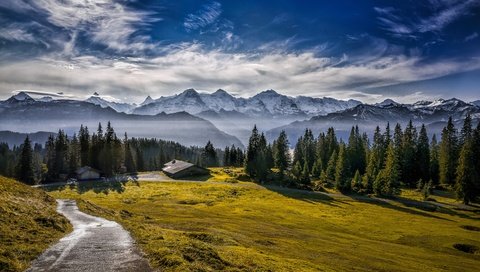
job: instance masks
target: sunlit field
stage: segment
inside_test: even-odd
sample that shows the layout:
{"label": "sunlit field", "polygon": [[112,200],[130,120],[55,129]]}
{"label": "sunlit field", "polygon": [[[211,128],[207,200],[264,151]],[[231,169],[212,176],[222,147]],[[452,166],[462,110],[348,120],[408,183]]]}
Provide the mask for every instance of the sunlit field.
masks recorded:
{"label": "sunlit field", "polygon": [[[111,190],[104,184],[93,184],[86,190],[79,190],[75,187],[58,189],[50,192],[52,197],[77,199],[81,210],[119,222],[131,232],[153,267],[165,271],[332,271],[476,271],[480,265],[480,214],[478,209],[463,210],[448,194],[437,192],[432,197],[430,202],[423,202],[420,191],[403,191],[402,196],[393,200],[376,199],[363,196],[346,196],[335,193],[326,194],[275,187],[265,187],[249,182],[238,181],[219,169],[214,169],[213,177],[204,182],[130,182],[122,185],[120,190]],[[93,190],[98,186],[103,186],[101,190]]]}

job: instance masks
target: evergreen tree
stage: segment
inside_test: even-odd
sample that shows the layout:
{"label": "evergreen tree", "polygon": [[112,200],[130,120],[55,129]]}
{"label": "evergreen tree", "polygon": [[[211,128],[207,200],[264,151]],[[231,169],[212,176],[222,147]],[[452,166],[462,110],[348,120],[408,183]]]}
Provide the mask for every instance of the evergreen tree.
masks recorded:
{"label": "evergreen tree", "polygon": [[464,120],[464,123],[460,133],[460,136],[458,145],[459,147],[464,146],[462,145],[473,137],[472,119],[470,114],[467,114]]}
{"label": "evergreen tree", "polygon": [[373,184],[377,176],[379,171],[383,168],[384,162],[385,151],[384,146],[384,138],[381,133],[379,127],[377,126],[374,133],[372,147],[369,154],[369,159],[365,173],[363,177],[363,186],[366,192],[369,193],[373,191]]}
{"label": "evergreen tree", "polygon": [[76,171],[79,167],[80,163],[80,151],[79,142],[76,135],[74,134],[71,141],[70,142],[68,147],[69,151],[68,157],[69,163],[69,176],[74,176],[76,172]]}
{"label": "evergreen tree", "polygon": [[226,166],[232,166],[232,162],[230,160],[230,149],[227,145],[224,150],[224,154],[223,165]]}
{"label": "evergreen tree", "polygon": [[34,174],[33,167],[33,152],[32,148],[31,143],[28,136],[27,136],[24,141],[23,145],[21,147],[21,151],[20,158],[16,167],[17,171],[16,176],[18,180],[22,182],[30,185],[35,184]]}
{"label": "evergreen tree", "polygon": [[387,156],[385,164],[385,168],[380,171],[374,183],[373,187],[375,194],[379,195],[390,196],[395,195],[399,193],[400,185],[400,169],[397,157],[394,150],[393,144],[390,144],[387,151]]}
{"label": "evergreen tree", "polygon": [[462,199],[463,203],[468,204],[476,199],[478,195],[479,186],[478,175],[475,165],[475,155],[473,152],[473,143],[472,139],[464,138],[465,141],[460,153],[460,159],[459,157],[458,167],[456,171],[456,180],[455,189],[458,199]]}
{"label": "evergreen tree", "polygon": [[255,166],[259,150],[260,135],[259,135],[257,127],[255,125],[252,131],[252,133],[249,139],[249,143],[247,149],[245,161],[245,171],[249,176],[254,177],[256,176],[256,170]]}
{"label": "evergreen tree", "polygon": [[128,142],[128,137],[126,132],[125,131],[124,144],[124,158],[126,171],[129,173],[136,173],[137,171],[135,163],[133,157],[129,141]]}
{"label": "evergreen tree", "polygon": [[328,179],[324,180],[324,182],[328,182],[332,183],[335,182],[335,177],[337,161],[338,154],[336,150],[335,150],[329,159],[326,170],[325,169],[326,178]]}
{"label": "evergreen tree", "polygon": [[316,179],[320,178],[321,174],[323,170],[323,164],[320,158],[318,158],[315,162],[312,169],[312,177]]}
{"label": "evergreen tree", "polygon": [[439,180],[439,160],[438,155],[439,151],[439,147],[437,142],[436,135],[434,134],[431,141],[430,148],[430,177],[432,181],[433,185],[438,184]]}
{"label": "evergreen tree", "polygon": [[417,166],[416,161],[416,153],[417,155],[416,149],[417,135],[416,130],[411,120],[410,120],[404,132],[402,142],[402,150],[403,154],[402,163],[402,178],[406,185],[410,187],[410,188],[414,188],[418,179],[418,173],[415,171]]}
{"label": "evergreen tree", "polygon": [[339,153],[336,165],[335,176],[335,188],[340,191],[343,192],[347,192],[349,191],[351,187],[350,180],[348,175],[349,171],[347,162],[346,153],[346,149],[344,144],[340,145]]}
{"label": "evergreen tree", "polygon": [[310,171],[307,160],[304,164],[302,171],[301,176],[300,182],[304,184],[310,184],[311,180],[310,179]]}
{"label": "evergreen tree", "polygon": [[289,142],[286,134],[285,131],[282,131],[277,139],[274,144],[274,150],[275,157],[274,155],[275,166],[279,169],[281,177],[282,176],[283,176],[285,171],[287,170],[290,164]]}
{"label": "evergreen tree", "polygon": [[425,181],[430,180],[430,157],[431,155],[429,141],[425,125],[422,125],[419,135],[417,143],[416,152],[417,153],[415,162],[414,162],[417,167],[418,173],[419,178]]}
{"label": "evergreen tree", "polygon": [[358,192],[362,190],[362,178],[360,173],[359,170],[356,170],[355,174],[351,182],[353,191]]}
{"label": "evergreen tree", "polygon": [[80,154],[80,165],[82,166],[86,166],[91,165],[90,162],[90,153],[89,155],[90,149],[90,137],[88,129],[88,127],[81,125],[79,133]]}
{"label": "evergreen tree", "polygon": [[202,161],[204,166],[206,167],[210,167],[217,166],[218,164],[218,160],[216,151],[213,145],[210,141],[208,141],[203,151],[202,156]]}
{"label": "evergreen tree", "polygon": [[455,174],[457,166],[458,150],[458,145],[457,132],[454,126],[451,116],[448,121],[447,126],[442,130],[442,134],[439,149],[439,180],[441,184],[452,187],[455,183]]}

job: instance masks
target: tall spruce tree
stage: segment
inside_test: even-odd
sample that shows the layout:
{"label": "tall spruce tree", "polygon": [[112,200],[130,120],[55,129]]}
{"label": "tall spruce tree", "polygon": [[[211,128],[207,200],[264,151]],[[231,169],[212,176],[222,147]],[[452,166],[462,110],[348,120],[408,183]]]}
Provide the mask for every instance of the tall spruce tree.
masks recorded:
{"label": "tall spruce tree", "polygon": [[216,151],[211,141],[208,141],[205,147],[204,148],[202,155],[202,162],[203,166],[207,167],[211,167],[219,165],[218,164],[218,160]]}
{"label": "tall spruce tree", "polygon": [[456,182],[454,187],[456,192],[457,198],[462,200],[464,204],[468,204],[475,200],[478,195],[479,186],[478,175],[475,165],[475,155],[473,152],[474,148],[473,143],[473,139],[469,138],[464,138],[464,143],[460,153],[460,157],[458,163],[458,167],[456,171]]}
{"label": "tall spruce tree", "polygon": [[281,131],[281,132],[278,138],[275,142],[274,147],[274,157],[275,165],[279,170],[281,176],[283,177],[284,173],[288,168],[290,164],[291,160],[289,150],[289,144],[287,136],[285,132],[286,131]]}
{"label": "tall spruce tree", "polygon": [[415,164],[417,167],[418,173],[418,177],[427,183],[430,179],[430,157],[431,155],[429,141],[425,125],[422,125],[419,135],[417,143],[416,152],[416,159]]}
{"label": "tall spruce tree", "polygon": [[437,142],[436,135],[434,134],[431,141],[430,148],[430,178],[432,181],[433,185],[437,185],[439,182],[439,160],[438,156],[439,151],[439,147]]}
{"label": "tall spruce tree", "polygon": [[33,152],[30,140],[28,136],[27,136],[22,144],[21,149],[20,158],[16,167],[17,172],[16,176],[18,180],[24,183],[32,185],[35,184],[35,180],[33,166]]}
{"label": "tall spruce tree", "polygon": [[400,185],[400,167],[397,156],[396,157],[395,152],[392,142],[387,149],[387,155],[385,164],[385,168],[380,171],[375,181],[374,186],[374,191],[377,195],[390,196],[395,195],[399,193]]}
{"label": "tall spruce tree", "polygon": [[134,159],[132,153],[132,152],[128,138],[127,133],[125,132],[123,145],[124,149],[124,162],[126,170],[129,173],[136,173],[137,171]]}
{"label": "tall spruce tree", "polygon": [[417,166],[416,161],[416,154],[417,154],[416,150],[417,134],[416,129],[413,125],[412,121],[410,120],[403,134],[402,145],[402,151],[403,155],[402,162],[402,178],[406,185],[412,188],[416,186],[418,178],[418,173],[415,171]]}
{"label": "tall spruce tree", "polygon": [[346,148],[344,144],[340,145],[339,153],[336,165],[335,176],[335,188],[340,191],[342,192],[346,192],[350,191],[351,187],[351,177],[349,177],[348,161],[347,160]]}
{"label": "tall spruce tree", "polygon": [[458,153],[458,143],[457,132],[454,126],[453,121],[451,116],[448,121],[447,125],[442,131],[441,140],[439,148],[439,180],[442,185],[452,187],[454,186],[456,173]]}
{"label": "tall spruce tree", "polygon": [[256,125],[255,125],[252,131],[252,133],[250,137],[245,158],[245,171],[249,176],[254,177],[256,176],[256,168],[255,166],[257,158],[259,152],[259,148],[260,136],[257,129]]}

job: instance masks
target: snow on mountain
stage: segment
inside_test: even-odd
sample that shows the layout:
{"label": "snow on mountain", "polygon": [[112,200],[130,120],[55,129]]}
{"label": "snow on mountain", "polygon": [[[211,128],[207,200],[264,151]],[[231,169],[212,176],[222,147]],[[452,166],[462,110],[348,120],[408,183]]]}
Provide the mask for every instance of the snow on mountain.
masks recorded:
{"label": "snow on mountain", "polygon": [[256,95],[249,99],[253,100],[257,100],[262,102],[269,113],[273,115],[305,115],[305,113],[300,110],[294,100],[288,96],[282,95],[273,90],[267,90]]}
{"label": "snow on mountain", "polygon": [[179,112],[183,111],[187,112],[191,114],[197,114],[201,112],[205,111],[209,109],[205,103],[200,96],[200,94],[193,89],[188,89],[181,93],[173,96],[166,97],[162,97],[149,104],[141,106],[136,109],[132,112],[136,114],[149,115],[155,115],[162,112],[169,113]]}
{"label": "snow on mountain", "polygon": [[149,96],[147,96],[145,100],[139,105],[141,106],[146,105],[151,103],[155,101],[151,98],[150,94]]}
{"label": "snow on mountain", "polygon": [[472,101],[471,104],[476,105],[474,106],[480,107],[480,100],[475,100],[477,101]]}
{"label": "snow on mountain", "polygon": [[385,100],[379,103],[374,104],[377,106],[381,106],[381,107],[385,106],[394,105],[398,105],[400,104],[391,99],[385,99]]}
{"label": "snow on mountain", "polygon": [[199,93],[192,89],[189,89],[177,95],[160,98],[146,104],[142,103],[134,112],[138,114],[154,115],[163,112],[167,113],[172,112],[185,111],[194,114],[210,110],[217,112],[221,110],[230,111],[234,111],[254,117],[273,117],[292,116],[303,117],[321,115],[325,115],[329,113],[347,109],[362,103],[355,100],[342,101],[331,98],[315,98],[300,96],[295,98],[280,94],[273,90],[267,90],[249,98],[238,98],[231,95],[227,92],[220,89],[211,94],[205,93]]}
{"label": "snow on mountain", "polygon": [[235,98],[225,91],[221,89],[220,89],[215,92],[211,94],[200,94],[202,101],[206,104],[208,108],[217,112],[221,110],[230,111],[237,110],[238,104],[236,98]]}
{"label": "snow on mountain", "polygon": [[95,94],[84,101],[87,102],[97,105],[101,106],[103,108],[111,108],[118,112],[130,113],[136,108],[136,104],[120,103],[121,102],[112,101],[115,100],[108,97],[104,97],[100,96],[97,92],[93,93]]}
{"label": "snow on mountain", "polygon": [[340,111],[357,106],[362,102],[355,100],[351,99],[347,101],[338,100],[333,98],[326,97],[322,98],[316,98],[304,96],[299,96],[295,98],[296,103],[300,109],[308,115],[312,116],[325,115],[329,113]]}
{"label": "snow on mountain", "polygon": [[35,100],[25,92],[19,92],[3,102],[3,104],[19,104],[17,103],[25,104],[29,104],[33,102],[35,102]]}
{"label": "snow on mountain", "polygon": [[43,97],[42,97],[35,99],[36,101],[43,102],[49,102],[53,101],[53,98],[50,96],[45,96]]}

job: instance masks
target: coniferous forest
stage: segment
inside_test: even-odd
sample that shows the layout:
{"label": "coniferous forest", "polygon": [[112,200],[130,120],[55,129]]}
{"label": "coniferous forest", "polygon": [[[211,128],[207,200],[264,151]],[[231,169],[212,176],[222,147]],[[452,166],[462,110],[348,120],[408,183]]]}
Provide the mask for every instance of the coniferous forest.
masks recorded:
{"label": "coniferous forest", "polygon": [[272,182],[304,189],[320,189],[324,187],[333,187],[343,193],[372,194],[389,197],[399,194],[401,187],[420,189],[427,198],[430,191],[436,187],[454,190],[458,198],[467,203],[474,201],[480,195],[480,182],[478,178],[480,171],[480,124],[473,128],[471,116],[466,116],[462,128],[456,129],[450,117],[438,140],[436,134],[429,139],[426,126],[415,127],[411,121],[403,129],[399,123],[392,129],[388,123],[383,130],[377,126],[371,139],[356,126],[352,127],[347,143],[337,138],[334,128],[330,128],[325,132],[315,137],[310,129],[306,129],[304,135],[297,140],[292,153],[286,133],[282,131],[273,143],[268,143],[264,134],[254,127],[245,153],[241,148],[233,146],[221,150],[215,148],[209,140],[205,147],[186,147],[174,142],[155,139],[137,138],[130,138],[125,134],[123,139],[118,138],[112,126],[109,122],[104,130],[101,123],[92,134],[87,127],[81,126],[79,132],[70,137],[61,130],[55,135],[51,135],[44,146],[37,143],[33,145],[27,137],[21,146],[10,149],[7,144],[0,144],[0,174],[15,177],[28,184],[57,181],[75,176],[75,171],[81,166],[89,166],[100,171],[106,177],[118,174],[160,170],[165,163],[173,159],[185,160],[206,167],[226,166],[244,167],[246,174],[258,182]]}

